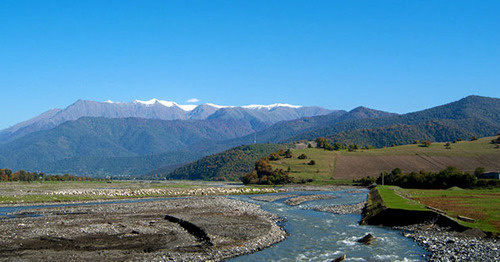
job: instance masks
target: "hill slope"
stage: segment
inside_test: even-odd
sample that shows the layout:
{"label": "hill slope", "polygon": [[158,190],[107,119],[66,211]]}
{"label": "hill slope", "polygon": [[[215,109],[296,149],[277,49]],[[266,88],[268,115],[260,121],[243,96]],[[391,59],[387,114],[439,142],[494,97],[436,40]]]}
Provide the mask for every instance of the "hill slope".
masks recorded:
{"label": "hill slope", "polygon": [[[53,129],[34,133],[0,146],[0,166],[12,169],[43,170],[48,167],[59,165],[70,167],[70,163],[76,159],[92,157],[99,158],[124,157],[135,157],[184,150],[191,145],[208,141],[218,141],[236,137],[254,132],[249,123],[235,120],[227,120],[169,121],[134,118],[117,119],[99,118],[81,118],[75,121],[67,122]],[[84,170],[76,166],[67,172],[83,172],[87,173],[94,168]],[[199,151],[197,155],[204,155]],[[93,164],[86,161],[87,165]],[[48,172],[55,169],[49,168]],[[193,159],[188,158],[185,162]],[[197,152],[194,148],[192,152]]]}
{"label": "hill slope", "polygon": [[[434,143],[429,147],[422,147],[417,144],[413,144],[380,149],[360,150],[349,152],[345,150],[337,151],[328,151],[321,149],[313,148],[293,150],[293,159],[284,159],[270,162],[273,166],[287,170],[290,166],[291,176],[301,179],[311,178],[317,181],[330,181],[334,179],[358,179],[365,176],[378,176],[383,170],[388,172],[397,167],[401,168],[405,173],[413,171],[418,172],[422,170],[431,171],[438,171],[448,166],[454,166],[463,171],[472,172],[478,167],[484,167],[489,171],[500,171],[500,150],[489,142],[496,137],[487,137],[474,141],[464,141],[451,144],[449,149],[445,148],[445,143]],[[308,159],[301,160],[296,157],[301,154],[306,154]],[[306,165],[311,160],[315,160],[316,165]]]}
{"label": "hill slope", "polygon": [[[283,145],[271,144],[256,144],[254,145],[240,146],[220,153],[208,156],[176,169],[165,177],[173,179],[213,180],[238,180],[243,175],[253,170],[255,161],[276,151],[283,147]],[[165,176],[162,170],[150,172],[150,175]]]}
{"label": "hill slope", "polygon": [[[400,133],[407,132],[407,135],[398,140],[390,141],[391,134],[387,133],[384,140],[388,142],[382,143],[375,138],[367,140],[366,143],[375,144],[382,146],[389,146],[394,143],[397,144],[403,144],[416,139],[425,139],[424,135],[439,142],[450,141],[461,138],[465,139],[473,135],[480,137],[493,135],[500,131],[500,99],[476,96],[470,96],[455,102],[421,111],[401,115],[382,118],[351,119],[313,130],[304,132],[298,135],[285,139],[284,142],[289,142],[303,140],[310,140],[320,137],[329,137],[333,140],[339,139],[343,136],[352,138],[356,137],[365,130],[374,133],[380,133],[381,128],[389,128],[396,129],[401,128]],[[408,132],[411,128],[412,132]],[[338,135],[343,132],[344,134]]]}

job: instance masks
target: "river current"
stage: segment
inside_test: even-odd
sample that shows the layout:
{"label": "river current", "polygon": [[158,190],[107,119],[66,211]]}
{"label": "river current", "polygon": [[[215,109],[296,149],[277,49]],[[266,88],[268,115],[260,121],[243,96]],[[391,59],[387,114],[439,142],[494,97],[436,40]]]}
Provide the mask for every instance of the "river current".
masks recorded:
{"label": "river current", "polygon": [[[290,234],[286,240],[261,251],[232,259],[233,262],[248,261],[330,261],[346,253],[346,261],[425,261],[424,254],[428,254],[424,249],[411,240],[403,236],[400,231],[384,227],[357,225],[361,218],[361,214],[351,214],[341,215],[315,211],[308,208],[331,205],[356,204],[366,200],[368,191],[363,189],[361,193],[347,193],[351,190],[343,190],[330,192],[306,191],[280,193],[272,195],[284,194],[303,195],[319,194],[332,195],[338,198],[332,199],[311,201],[305,202],[297,206],[290,206],[284,203],[284,199],[271,202],[256,201],[247,196],[233,196],[232,198],[259,204],[264,210],[279,215],[287,220],[283,225],[286,231]],[[356,241],[370,232],[377,239],[370,245],[364,245]]]}

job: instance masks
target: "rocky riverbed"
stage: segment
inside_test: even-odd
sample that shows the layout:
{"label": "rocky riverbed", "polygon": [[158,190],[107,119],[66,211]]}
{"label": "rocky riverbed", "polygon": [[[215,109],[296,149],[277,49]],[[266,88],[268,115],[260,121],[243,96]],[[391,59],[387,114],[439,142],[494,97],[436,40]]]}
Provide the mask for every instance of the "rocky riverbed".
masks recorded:
{"label": "rocky riverbed", "polygon": [[411,225],[409,226],[395,228],[398,229],[403,230],[403,235],[416,241],[432,254],[426,258],[430,261],[498,261],[500,257],[500,244],[498,239],[473,237],[451,231],[447,228],[443,228],[435,225]]}
{"label": "rocky riverbed", "polygon": [[193,198],[163,200],[143,202],[33,209],[28,215],[38,215],[34,217],[18,214],[17,218],[2,219],[0,226],[0,260],[7,261],[45,261],[49,260],[56,261],[68,260],[89,261],[202,261],[209,260],[218,261],[244,254],[255,252],[285,239],[286,234],[277,224],[279,217],[264,211],[257,205],[246,202],[219,197],[191,197]]}
{"label": "rocky riverbed", "polygon": [[250,197],[252,199],[260,201],[268,202],[272,202],[283,199],[288,198],[295,197],[298,195],[289,194],[285,194],[287,195],[262,195]]}
{"label": "rocky riverbed", "polygon": [[47,192],[46,194],[51,195],[74,196],[89,196],[122,197],[135,197],[166,196],[170,197],[177,196],[190,196],[213,195],[245,194],[252,194],[273,193],[285,191],[285,189],[277,188],[259,188],[237,187],[201,187],[197,188],[191,188],[187,189],[179,188],[154,188],[124,189],[116,189],[112,188],[106,189],[69,189]]}
{"label": "rocky riverbed", "polygon": [[357,214],[361,214],[362,210],[365,205],[366,202],[361,202],[361,203],[349,205],[345,205],[325,206],[317,207],[313,208],[313,210],[323,212],[327,212],[335,214],[352,214],[350,213]]}
{"label": "rocky riverbed", "polygon": [[303,195],[305,196],[300,196],[294,197],[289,199],[284,202],[285,203],[291,206],[295,206],[307,201],[316,200],[333,199],[337,198],[336,196],[326,195]]}

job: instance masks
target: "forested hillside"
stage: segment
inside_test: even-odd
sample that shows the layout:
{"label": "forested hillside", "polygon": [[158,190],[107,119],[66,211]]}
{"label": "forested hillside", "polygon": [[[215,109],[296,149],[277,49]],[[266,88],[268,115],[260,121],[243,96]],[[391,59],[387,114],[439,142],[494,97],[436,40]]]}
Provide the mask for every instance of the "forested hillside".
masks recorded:
{"label": "forested hillside", "polygon": [[470,96],[458,101],[426,110],[401,115],[382,118],[351,119],[331,125],[302,133],[282,141],[289,142],[301,140],[310,140],[320,137],[326,137],[333,141],[350,141],[362,144],[370,144],[378,146],[389,146],[393,144],[405,144],[416,139],[418,140],[429,139],[442,142],[468,138],[474,135],[479,137],[495,135],[500,129],[500,99],[476,96]]}
{"label": "forested hillside", "polygon": [[[239,180],[242,175],[254,169],[255,161],[285,146],[276,144],[256,144],[254,145],[240,146],[220,153],[208,156],[177,169],[165,176],[170,179],[182,179],[205,180]],[[163,177],[166,174],[155,174],[159,171],[154,171],[149,174]]]}

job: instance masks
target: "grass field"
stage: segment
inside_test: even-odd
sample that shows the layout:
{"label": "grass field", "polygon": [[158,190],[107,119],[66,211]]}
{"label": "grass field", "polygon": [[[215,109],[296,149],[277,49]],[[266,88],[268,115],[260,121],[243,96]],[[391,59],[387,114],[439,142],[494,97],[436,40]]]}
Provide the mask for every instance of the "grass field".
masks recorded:
{"label": "grass field", "polygon": [[[297,179],[312,179],[318,182],[329,183],[333,180],[339,180],[348,181],[366,176],[377,176],[383,171],[390,171],[398,166],[405,172],[426,170],[427,171],[438,171],[450,166],[454,166],[463,171],[472,172],[478,167],[484,167],[489,171],[500,170],[500,149],[496,149],[493,144],[488,143],[495,137],[487,137],[474,141],[461,141],[450,145],[451,149],[447,149],[444,143],[434,143],[429,147],[423,147],[417,144],[398,146],[379,149],[361,150],[350,152],[346,150],[334,151],[328,151],[316,148],[298,149],[293,151],[293,158],[277,160],[270,163],[275,167],[290,171],[291,175]],[[296,158],[301,154],[307,155],[308,159],[301,160]],[[314,160],[317,165],[306,165],[310,160]]]}
{"label": "grass field", "polygon": [[475,219],[476,223],[471,223],[460,221],[458,222],[464,225],[479,228],[486,231],[496,232],[500,232],[500,188],[488,189],[466,189],[453,188],[446,190],[431,190],[409,189],[405,190],[412,198],[426,205],[443,210],[452,217],[459,215],[469,217]]}
{"label": "grass field", "polygon": [[[276,168],[281,168],[287,171],[290,167],[290,173],[296,180],[305,179],[312,179],[317,182],[326,182],[333,181],[332,178],[334,170],[336,157],[339,153],[335,151],[328,151],[317,149],[301,149],[293,151],[293,158],[286,158],[276,161],[271,161],[271,164]],[[302,154],[306,154],[308,158],[306,159],[298,159],[297,157]],[[317,163],[314,165],[307,165],[312,159]]]}
{"label": "grass field", "polygon": [[[409,210],[429,210],[424,206],[430,206],[441,210],[461,224],[466,226],[479,228],[485,231],[500,233],[500,188],[490,189],[468,189],[452,188],[444,190],[405,189],[394,186],[377,186],[378,191],[383,200],[386,207],[391,208]],[[457,219],[458,215],[475,219],[474,224]]]}
{"label": "grass field", "polygon": [[400,196],[400,195],[396,194],[395,190],[400,188],[391,186],[378,186],[377,189],[384,202],[385,206],[388,208],[400,209],[411,210],[424,211],[428,211],[423,204]]}

